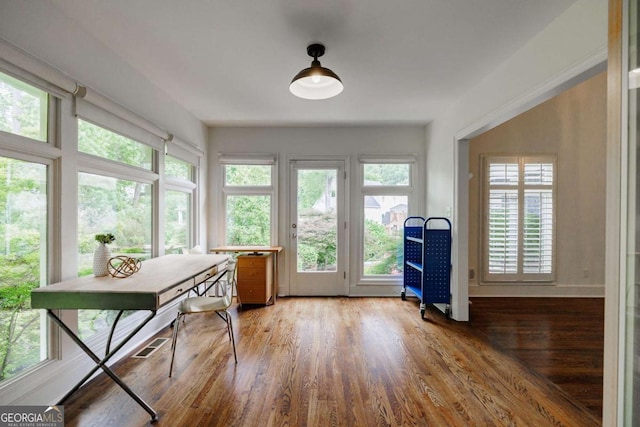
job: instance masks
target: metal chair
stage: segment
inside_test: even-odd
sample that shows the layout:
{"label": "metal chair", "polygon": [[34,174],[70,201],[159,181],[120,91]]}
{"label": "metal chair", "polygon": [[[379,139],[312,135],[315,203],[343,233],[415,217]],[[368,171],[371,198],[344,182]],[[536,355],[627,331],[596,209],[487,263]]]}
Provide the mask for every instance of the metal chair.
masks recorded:
{"label": "metal chair", "polygon": [[207,296],[189,297],[181,301],[176,318],[173,323],[174,328],[173,333],[171,350],[172,352],[169,374],[171,378],[180,322],[186,315],[190,314],[207,313],[214,312],[226,322],[228,335],[233,347],[235,363],[237,363],[237,356],[231,316],[228,310],[232,303],[236,280],[236,262],[230,258],[227,268],[226,277],[217,281],[210,289]]}

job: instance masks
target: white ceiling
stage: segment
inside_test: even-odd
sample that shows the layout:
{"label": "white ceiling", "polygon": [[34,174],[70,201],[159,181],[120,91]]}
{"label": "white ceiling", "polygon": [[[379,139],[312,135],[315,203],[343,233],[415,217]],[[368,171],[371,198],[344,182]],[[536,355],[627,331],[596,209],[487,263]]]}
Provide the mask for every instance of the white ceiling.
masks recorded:
{"label": "white ceiling", "polygon": [[[570,6],[575,0],[237,0],[50,0],[64,13],[182,106],[208,125],[362,124],[381,123],[427,123],[448,107],[466,91]],[[291,78],[301,69],[309,66],[311,58],[307,56],[306,46],[312,42],[322,42],[327,50],[321,62],[340,76],[345,86],[344,92],[334,99],[318,101],[301,100],[290,94],[288,88]]]}

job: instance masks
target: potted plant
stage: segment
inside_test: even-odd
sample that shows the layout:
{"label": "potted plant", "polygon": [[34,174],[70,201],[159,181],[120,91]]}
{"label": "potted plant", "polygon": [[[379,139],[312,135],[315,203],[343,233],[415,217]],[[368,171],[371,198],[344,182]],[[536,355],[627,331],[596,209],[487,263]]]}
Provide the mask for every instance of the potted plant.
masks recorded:
{"label": "potted plant", "polygon": [[94,252],[93,269],[94,276],[98,277],[102,276],[106,276],[108,273],[108,263],[111,256],[111,252],[107,245],[115,241],[115,236],[111,233],[107,233],[103,234],[99,234],[95,235],[95,240],[99,242],[99,245]]}

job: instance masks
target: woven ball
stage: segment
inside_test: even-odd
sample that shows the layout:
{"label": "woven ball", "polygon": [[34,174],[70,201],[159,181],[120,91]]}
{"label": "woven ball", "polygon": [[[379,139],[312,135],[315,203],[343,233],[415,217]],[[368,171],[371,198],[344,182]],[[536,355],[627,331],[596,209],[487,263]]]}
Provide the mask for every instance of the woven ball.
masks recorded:
{"label": "woven ball", "polygon": [[111,276],[115,278],[124,278],[128,277],[137,272],[141,269],[141,260],[137,258],[133,258],[125,256],[117,256],[109,259],[108,264],[108,271]]}

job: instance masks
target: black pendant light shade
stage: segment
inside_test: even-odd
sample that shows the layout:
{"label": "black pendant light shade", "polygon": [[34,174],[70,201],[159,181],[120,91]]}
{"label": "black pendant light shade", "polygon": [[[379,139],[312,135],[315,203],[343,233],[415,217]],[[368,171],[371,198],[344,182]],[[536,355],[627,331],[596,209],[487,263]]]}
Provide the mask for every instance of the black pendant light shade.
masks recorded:
{"label": "black pendant light shade", "polygon": [[325,51],[325,47],[321,44],[312,44],[307,47],[307,54],[314,58],[310,67],[302,70],[294,77],[290,85],[289,89],[291,93],[301,98],[314,100],[331,98],[341,93],[343,89],[343,85],[339,77],[331,70],[322,66],[317,58],[323,55]]}

